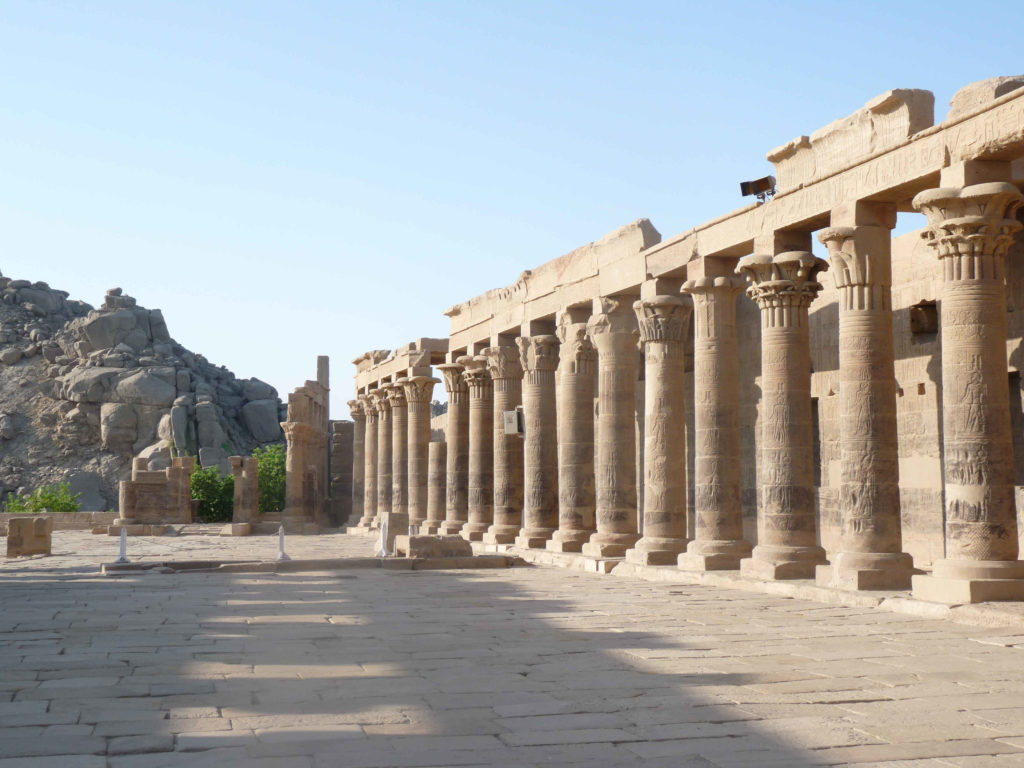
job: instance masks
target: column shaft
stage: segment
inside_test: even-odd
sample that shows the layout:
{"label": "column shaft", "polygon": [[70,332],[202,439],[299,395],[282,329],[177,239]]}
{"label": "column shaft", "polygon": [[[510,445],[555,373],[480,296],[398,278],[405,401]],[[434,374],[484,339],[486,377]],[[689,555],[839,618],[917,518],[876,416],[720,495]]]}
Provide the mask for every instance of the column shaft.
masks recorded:
{"label": "column shaft", "polygon": [[363,405],[366,416],[366,423],[364,453],[364,481],[363,516],[359,522],[359,527],[369,527],[376,522],[378,493],[377,482],[378,460],[378,414],[372,398],[361,394],[360,399]]}
{"label": "column shaft", "polygon": [[554,334],[517,338],[523,370],[523,382],[524,436],[523,440],[524,494],[523,523],[515,542],[519,547],[543,549],[558,527],[558,461],[555,378],[559,359],[558,354],[559,340]]}
{"label": "column shaft", "polygon": [[428,447],[428,484],[427,515],[421,529],[426,534],[437,534],[445,519],[446,509],[447,444],[443,442],[429,442]]}
{"label": "column shaft", "polygon": [[493,474],[494,470],[493,457],[494,438],[493,431],[493,389],[485,358],[481,356],[471,357],[460,357],[458,363],[466,368],[463,375],[469,391],[469,450],[468,473],[468,522],[462,526],[460,534],[469,541],[480,541],[493,521],[493,509],[494,495]]}
{"label": "column shaft", "polygon": [[485,348],[484,353],[493,384],[493,476],[494,490],[493,521],[482,540],[492,544],[508,544],[514,541],[522,525],[523,501],[523,438],[516,434],[505,434],[504,413],[516,410],[522,403],[522,370],[517,347],[500,346]]}
{"label": "column shaft", "polygon": [[439,381],[423,375],[399,380],[404,389],[408,412],[408,504],[409,524],[418,528],[427,520],[428,470],[428,447],[430,440],[431,399],[434,385]]}
{"label": "column shaft", "polygon": [[377,501],[376,520],[379,527],[390,519],[392,508],[392,428],[390,403],[382,390],[375,390],[373,395],[378,414],[377,453]]}
{"label": "column shaft", "polygon": [[458,534],[468,520],[469,435],[469,392],[462,374],[464,367],[455,363],[437,366],[443,376],[448,396],[448,405],[446,431],[447,456],[446,475],[446,498],[445,519],[437,532],[447,535]]}
{"label": "column shaft", "polygon": [[388,550],[393,551],[392,536],[407,534],[409,525],[408,506],[408,411],[403,387],[396,383],[387,386],[387,393],[391,408],[392,441],[391,445],[392,459],[392,503],[390,513]]}
{"label": "column shaft", "polygon": [[343,521],[344,525],[355,526],[362,520],[364,513],[365,475],[365,450],[366,416],[362,404],[359,400],[353,400],[348,403],[354,424],[353,433],[352,476],[352,509],[347,521]]}

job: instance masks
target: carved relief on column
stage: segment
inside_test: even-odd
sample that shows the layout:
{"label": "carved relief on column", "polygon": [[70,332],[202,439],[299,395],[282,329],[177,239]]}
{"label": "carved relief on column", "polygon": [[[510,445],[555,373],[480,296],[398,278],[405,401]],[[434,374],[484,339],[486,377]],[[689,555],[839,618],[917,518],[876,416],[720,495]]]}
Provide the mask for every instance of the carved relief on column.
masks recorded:
{"label": "carved relief on column", "polygon": [[464,366],[454,363],[436,366],[443,378],[448,396],[448,409],[446,419],[446,497],[445,518],[438,531],[445,535],[458,534],[468,520],[469,433],[469,391],[463,376]]}
{"label": "carved relief on column", "polygon": [[518,348],[509,346],[487,347],[483,352],[493,384],[493,472],[494,491],[493,521],[482,541],[492,544],[512,544],[522,526],[523,494],[523,439],[517,435],[506,435],[504,428],[504,412],[516,410],[522,403],[522,370]]}
{"label": "carved relief on column", "polygon": [[556,371],[559,361],[559,340],[555,334],[516,338],[523,370],[522,393],[524,416],[523,458],[524,478],[524,500],[522,528],[514,542],[520,547],[543,549],[558,527],[558,459],[556,409]]}
{"label": "carved relief on column", "polygon": [[447,467],[447,444],[443,442],[429,442],[428,447],[428,484],[427,517],[421,528],[424,533],[430,535],[437,534],[445,520],[446,510],[446,500],[445,496]]}
{"label": "carved relief on column", "polygon": [[594,425],[594,401],[597,353],[587,334],[586,323],[574,323],[566,312],[559,316],[557,334],[560,344],[560,358],[557,373],[558,528],[545,546],[551,551],[579,552],[595,531]]}
{"label": "carved relief on column", "polygon": [[482,356],[463,356],[456,361],[464,367],[463,378],[469,390],[469,449],[468,472],[468,522],[462,526],[460,534],[469,541],[480,541],[493,521],[494,485],[493,436],[493,384],[487,368],[487,359]]}
{"label": "carved relief on column", "polygon": [[1022,224],[1015,218],[1024,198],[1014,185],[1000,181],[955,188],[926,190],[915,197],[914,206],[928,216],[929,229],[923,234],[942,262],[944,280],[940,304],[943,398],[943,468],[945,485],[946,559],[935,562],[932,577],[914,576],[914,596],[947,602],[975,602],[981,600],[1024,599],[1024,563],[1019,561],[1006,350],[1007,330],[1005,280],[1007,250]]}
{"label": "carved relief on column", "polygon": [[595,303],[596,312],[588,323],[588,333],[598,352],[598,411],[595,440],[596,532],[582,548],[583,555],[599,557],[620,557],[640,538],[637,531],[636,454],[634,413],[637,370],[636,340],[637,326],[631,298],[600,298]]}
{"label": "carved relief on column", "polygon": [[417,376],[398,380],[404,388],[408,414],[408,503],[409,525],[414,526],[421,526],[427,520],[427,502],[428,446],[430,439],[431,400],[434,387],[440,380],[425,376]]}
{"label": "carved relief on column", "polygon": [[693,540],[678,560],[680,569],[697,571],[738,569],[743,558],[750,557],[751,545],[743,538],[742,507],[741,445],[739,419],[739,365],[736,318],[736,297],[743,289],[743,283],[739,278],[720,276],[688,280],[681,289],[692,297],[694,305],[694,330],[695,528]]}
{"label": "carved relief on column", "polygon": [[347,521],[342,523],[346,525],[356,525],[363,517],[363,506],[365,490],[365,442],[366,416],[362,403],[358,400],[349,400],[348,404],[354,424],[353,435],[352,474],[352,511]]}
{"label": "carved relief on column", "polygon": [[371,527],[376,521],[378,489],[377,484],[378,438],[378,414],[373,399],[366,394],[358,396],[365,416],[364,474],[363,516],[358,522],[359,527]]}
{"label": "carved relief on column", "polygon": [[643,536],[625,555],[627,561],[650,565],[674,564],[687,545],[686,434],[685,340],[692,307],[682,296],[659,295],[634,303],[644,358],[645,375]]}
{"label": "carved relief on column", "polygon": [[823,229],[818,238],[829,250],[832,272],[839,295],[840,505],[841,542],[831,565],[818,568],[818,584],[845,589],[909,589],[913,564],[911,556],[902,552],[893,329],[891,302],[890,228],[881,226],[842,226]]}
{"label": "carved relief on column", "polygon": [[392,435],[391,406],[385,391],[378,389],[370,392],[377,414],[377,506],[375,519],[378,527],[386,520],[390,518],[392,507]]}
{"label": "carved relief on column", "polygon": [[[392,440],[391,444],[392,458],[392,499],[391,514],[388,527],[389,545],[391,536],[408,534],[408,415],[404,389],[399,383],[393,383],[384,387],[390,405],[391,413]],[[391,546],[388,551],[394,551]]]}
{"label": "carved relief on column", "polygon": [[808,308],[822,287],[815,278],[818,272],[829,268],[826,262],[805,251],[788,251],[775,256],[755,255],[740,259],[736,272],[745,276],[750,286],[746,292],[761,308],[762,388],[758,516],[758,543],[750,557],[741,561],[741,573],[763,579],[812,578],[817,565],[825,563],[825,552],[817,543],[816,508],[814,490],[812,409],[810,390],[810,361]]}

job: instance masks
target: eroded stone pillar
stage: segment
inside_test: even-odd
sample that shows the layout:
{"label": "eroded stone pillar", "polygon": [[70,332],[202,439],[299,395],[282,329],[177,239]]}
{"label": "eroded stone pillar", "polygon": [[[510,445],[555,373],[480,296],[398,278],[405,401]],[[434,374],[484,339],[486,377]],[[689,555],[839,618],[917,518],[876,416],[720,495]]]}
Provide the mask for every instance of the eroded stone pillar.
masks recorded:
{"label": "eroded stone pillar", "polygon": [[595,483],[596,487],[596,531],[582,548],[582,554],[597,557],[620,557],[640,538],[637,529],[636,455],[634,412],[635,408],[635,384],[637,376],[637,324],[630,297],[613,297],[594,300],[594,313],[587,326],[590,337],[598,352],[598,413],[596,423]]}
{"label": "eroded stone pillar", "polygon": [[859,203],[833,212],[832,224],[851,223],[822,230],[818,239],[829,248],[831,270],[839,295],[839,382],[841,479],[839,508],[841,535],[839,550],[829,566],[818,566],[818,585],[849,589],[909,589],[913,559],[902,550],[893,329],[891,302],[891,226],[895,224],[895,206]]}
{"label": "eroded stone pillar", "polygon": [[392,464],[391,482],[392,486],[392,499],[389,523],[389,535],[403,535],[408,533],[409,520],[408,503],[408,411],[404,388],[401,384],[393,383],[385,387],[391,411],[392,438],[391,442]]}
{"label": "eroded stone pillar", "polygon": [[469,390],[469,446],[468,469],[468,521],[460,530],[461,536],[471,541],[480,541],[492,523],[494,496],[493,474],[494,470],[493,457],[494,438],[493,431],[493,387],[485,356],[463,356],[456,361],[464,367],[463,376]]}
{"label": "eroded stone pillar", "polygon": [[943,283],[940,305],[942,364],[946,558],[934,563],[932,576],[913,576],[914,597],[952,603],[1024,599],[1024,562],[1018,560],[1018,539],[1014,494],[1013,457],[1007,367],[1007,330],[1005,276],[1007,251],[1021,225],[1015,217],[1024,199],[1009,179],[1008,165],[971,163],[943,170],[942,183],[948,184],[959,174],[962,183],[975,177],[1007,179],[924,191],[914,198],[915,207],[927,214],[929,227],[924,235],[942,263]]}
{"label": "eroded stone pillar", "polygon": [[545,549],[547,542],[558,528],[558,459],[555,373],[559,362],[559,339],[554,334],[516,338],[523,370],[522,391],[524,418],[523,457],[524,498],[522,527],[514,542],[518,547]]}
{"label": "eroded stone pillar", "polygon": [[378,527],[386,520],[390,519],[393,495],[392,482],[392,434],[391,407],[385,391],[378,389],[370,392],[378,415],[377,422],[377,504],[375,519]]}
{"label": "eroded stone pillar", "polygon": [[558,528],[546,545],[548,550],[560,552],[579,552],[595,531],[594,422],[594,399],[597,353],[587,334],[586,323],[573,321],[568,313],[561,313],[557,333],[560,344],[560,359],[557,374]]}
{"label": "eroded stone pillar", "polygon": [[431,433],[430,424],[432,395],[434,386],[439,380],[425,376],[418,376],[398,380],[404,389],[408,415],[408,503],[409,526],[419,527],[427,520],[428,472],[428,449]]}
{"label": "eroded stone pillar", "polygon": [[816,566],[825,563],[825,552],[817,543],[813,458],[813,438],[808,308],[822,287],[815,279],[818,272],[829,267],[825,261],[806,251],[788,251],[774,255],[751,255],[740,260],[736,272],[745,276],[750,284],[747,292],[761,310],[762,388],[758,520],[758,543],[750,557],[741,561],[742,574],[764,579],[813,578]]}
{"label": "eroded stone pillar", "polygon": [[341,524],[345,525],[357,525],[364,515],[366,415],[362,403],[358,400],[349,400],[348,404],[354,425],[353,431],[352,492],[352,511],[347,520]]}
{"label": "eroded stone pillar", "polygon": [[739,418],[739,366],[736,319],[736,297],[743,289],[743,282],[736,277],[718,276],[694,279],[686,282],[681,289],[692,297],[694,305],[694,332],[695,524],[693,540],[677,561],[680,569],[697,571],[738,569],[742,559],[750,556],[752,547],[743,537],[742,508],[741,448]]}
{"label": "eroded stone pillar", "polygon": [[377,516],[377,507],[378,493],[377,482],[378,460],[378,415],[374,399],[367,395],[360,395],[359,399],[365,415],[364,468],[363,514],[358,523],[359,527],[370,527],[375,523]]}
{"label": "eroded stone pillar", "polygon": [[644,455],[643,522],[642,537],[625,554],[627,561],[650,565],[674,564],[687,545],[686,420],[685,342],[691,307],[680,295],[657,295],[636,302],[633,306],[637,318],[645,365],[644,430]]}
{"label": "eroded stone pillar", "polygon": [[518,348],[511,346],[497,346],[488,348],[483,351],[493,384],[493,521],[482,541],[492,544],[509,544],[514,541],[522,526],[523,506],[523,438],[516,434],[505,434],[504,413],[516,410],[522,403],[522,383],[523,371]]}
{"label": "eroded stone pillar", "polygon": [[443,442],[429,442],[428,447],[428,474],[427,515],[426,520],[421,527],[423,533],[432,535],[438,533],[445,520],[446,510],[447,443]]}
{"label": "eroded stone pillar", "polygon": [[458,534],[468,520],[469,435],[469,391],[463,376],[464,366],[453,363],[437,366],[443,377],[448,395],[448,405],[446,429],[447,458],[446,479],[446,499],[445,518],[438,532],[447,535]]}

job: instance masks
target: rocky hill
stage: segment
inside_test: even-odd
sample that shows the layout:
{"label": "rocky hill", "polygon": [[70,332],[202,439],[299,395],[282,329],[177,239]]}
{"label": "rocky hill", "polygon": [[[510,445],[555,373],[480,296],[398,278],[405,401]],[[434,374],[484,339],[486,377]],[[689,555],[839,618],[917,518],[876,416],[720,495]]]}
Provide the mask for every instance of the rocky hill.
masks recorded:
{"label": "rocky hill", "polygon": [[43,283],[0,278],[0,497],[58,482],[70,482],[85,509],[116,509],[118,481],[128,478],[133,456],[148,456],[154,469],[169,464],[172,455],[196,455],[203,466],[218,465],[227,470],[227,455],[250,453],[254,447],[281,441],[285,409],[273,387],[256,379],[237,379],[233,373],[182,347],[171,338],[160,310],[144,309],[118,288],[109,290],[99,310]]}

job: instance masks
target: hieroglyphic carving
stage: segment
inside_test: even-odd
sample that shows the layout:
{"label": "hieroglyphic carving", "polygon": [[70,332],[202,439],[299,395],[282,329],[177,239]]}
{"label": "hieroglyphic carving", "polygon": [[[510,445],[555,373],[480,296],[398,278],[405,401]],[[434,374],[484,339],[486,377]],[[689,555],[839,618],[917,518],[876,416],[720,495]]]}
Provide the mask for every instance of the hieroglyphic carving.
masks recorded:
{"label": "hieroglyphic carving", "polygon": [[409,525],[418,526],[427,520],[428,468],[428,446],[430,439],[431,400],[434,387],[440,381],[428,376],[415,376],[397,380],[403,388],[407,405],[408,431],[407,435],[408,447],[408,503]]}
{"label": "hieroglyphic carving", "polygon": [[493,471],[493,383],[487,368],[487,360],[482,356],[462,356],[456,362],[464,368],[462,375],[469,391],[469,409],[468,428],[469,440],[467,505],[468,509],[468,522],[459,530],[462,536],[470,540],[480,540],[493,521],[494,484]]}
{"label": "hieroglyphic carving", "polygon": [[390,406],[392,435],[391,440],[392,466],[391,471],[392,497],[390,516],[388,520],[389,535],[407,533],[408,522],[408,409],[404,386],[397,382],[383,386]]}
{"label": "hieroglyphic carving", "polygon": [[392,508],[392,435],[391,406],[386,392],[380,388],[369,393],[377,413],[377,502],[375,514],[375,522],[379,525],[390,516]]}
{"label": "hieroglyphic carving", "polygon": [[516,341],[524,374],[522,388],[524,416],[524,502],[522,530],[516,541],[520,546],[542,548],[558,527],[558,456],[557,452],[555,372],[559,362],[559,339],[553,335],[538,335],[529,337],[519,337]]}
{"label": "hieroglyphic carving", "polygon": [[493,383],[493,455],[494,477],[493,521],[483,540],[489,543],[504,544],[514,541],[522,526],[523,504],[523,440],[516,435],[505,435],[503,413],[516,410],[522,403],[522,384],[523,372],[519,349],[514,346],[491,346],[482,351]]}
{"label": "hieroglyphic carving", "polygon": [[366,472],[365,457],[366,426],[367,422],[365,410],[362,402],[357,399],[348,401],[348,405],[354,423],[353,436],[352,471],[352,511],[348,521],[348,525],[357,525],[364,515],[365,477]]}
{"label": "hieroglyphic carving", "polygon": [[364,462],[363,515],[358,524],[361,527],[370,527],[376,519],[378,491],[377,487],[378,437],[378,413],[373,399],[369,395],[363,394],[358,398],[365,415]]}
{"label": "hieroglyphic carving", "polygon": [[446,419],[446,502],[444,523],[440,526],[440,532],[446,534],[457,534],[468,520],[469,426],[469,395],[467,383],[463,377],[464,366],[454,363],[436,366],[442,375],[448,395],[448,409]]}

